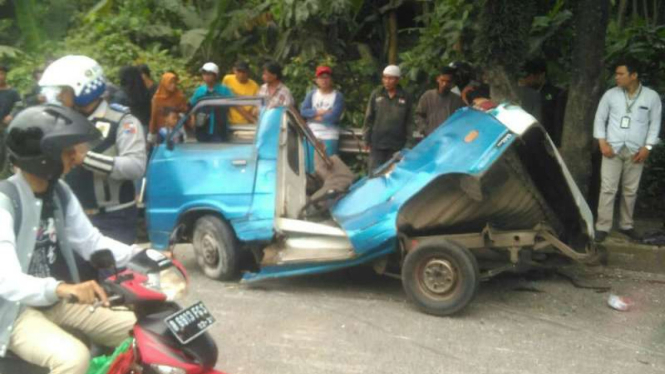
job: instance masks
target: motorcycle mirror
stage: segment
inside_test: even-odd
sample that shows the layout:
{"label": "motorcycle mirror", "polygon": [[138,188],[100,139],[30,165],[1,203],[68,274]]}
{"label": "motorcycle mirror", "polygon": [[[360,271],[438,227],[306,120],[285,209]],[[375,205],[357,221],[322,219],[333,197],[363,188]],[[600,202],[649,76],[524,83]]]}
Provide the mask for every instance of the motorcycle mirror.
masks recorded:
{"label": "motorcycle mirror", "polygon": [[94,268],[99,270],[102,269],[110,269],[115,268],[116,262],[115,264],[115,259],[112,252],[108,249],[103,249],[94,252],[91,256],[90,262]]}

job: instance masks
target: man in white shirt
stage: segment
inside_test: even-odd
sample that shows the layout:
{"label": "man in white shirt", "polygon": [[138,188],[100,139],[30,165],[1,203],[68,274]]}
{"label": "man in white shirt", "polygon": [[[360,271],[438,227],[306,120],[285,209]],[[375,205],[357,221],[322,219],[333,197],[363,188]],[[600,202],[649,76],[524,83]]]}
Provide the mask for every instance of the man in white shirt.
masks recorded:
{"label": "man in white shirt", "polygon": [[35,365],[49,368],[51,374],[86,374],[91,356],[87,347],[63,328],[68,328],[83,334],[97,344],[114,347],[129,337],[129,333],[136,320],[132,312],[100,308],[91,313],[85,304],[92,304],[98,299],[105,305],[109,304],[104,290],[94,281],[81,282],[73,252],[77,253],[88,261],[95,250],[111,249],[118,266],[125,266],[134,254],[140,251],[139,247],[127,245],[102,235],[90,222],[76,197],[60,177],[82,163],[86,153],[85,143],[101,138],[101,133],[82,115],[68,108],[52,105],[30,107],[17,115],[8,129],[7,145],[12,163],[22,171],[0,184],[0,357],[4,357],[8,349],[23,360]]}
{"label": "man in white shirt", "polygon": [[[344,98],[341,92],[333,88],[332,69],[328,66],[321,65],[317,67],[315,74],[317,88],[308,92],[304,100],[301,104],[300,112],[302,117],[306,119],[309,127],[317,138],[325,144],[326,148],[326,153],[330,156],[337,154],[338,150],[339,132],[339,122],[344,109]],[[307,150],[307,171],[310,173],[314,171],[314,149],[312,145],[308,143]]]}
{"label": "man in white shirt", "polygon": [[633,240],[639,240],[640,236],[633,227],[633,213],[644,163],[653,147],[658,141],[658,135],[660,130],[662,105],[658,94],[653,90],[640,84],[638,65],[633,61],[627,59],[616,63],[615,80],[618,86],[609,90],[603,95],[597,110],[594,123],[594,137],[598,139],[601,152],[603,156],[601,170],[601,188],[598,207],[598,219],[596,223],[596,242],[603,242],[612,228],[615,197],[621,180],[622,196],[619,226],[620,232],[626,235]]}

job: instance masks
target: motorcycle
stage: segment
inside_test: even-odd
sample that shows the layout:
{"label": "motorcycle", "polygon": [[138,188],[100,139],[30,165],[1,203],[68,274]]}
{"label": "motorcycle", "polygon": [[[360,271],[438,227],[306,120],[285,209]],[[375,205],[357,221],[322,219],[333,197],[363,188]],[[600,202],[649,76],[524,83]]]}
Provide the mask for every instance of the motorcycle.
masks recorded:
{"label": "motorcycle", "polygon": [[[90,261],[95,268],[114,272],[100,284],[106,291],[111,308],[127,307],[135,313],[137,321],[130,335],[133,337],[129,352],[116,358],[128,361],[119,366],[124,367],[123,374],[225,374],[214,369],[218,355],[217,345],[206,330],[216,321],[202,302],[198,302],[184,309],[174,301],[186,294],[189,282],[185,269],[178,261],[170,259],[159,251],[148,249],[134,256],[125,270],[118,271],[111,250],[101,250],[94,253]],[[0,373],[44,374],[49,373],[47,369],[26,363],[10,353],[0,361]],[[101,301],[90,306],[91,313],[102,306]],[[115,361],[110,367],[118,366]]]}

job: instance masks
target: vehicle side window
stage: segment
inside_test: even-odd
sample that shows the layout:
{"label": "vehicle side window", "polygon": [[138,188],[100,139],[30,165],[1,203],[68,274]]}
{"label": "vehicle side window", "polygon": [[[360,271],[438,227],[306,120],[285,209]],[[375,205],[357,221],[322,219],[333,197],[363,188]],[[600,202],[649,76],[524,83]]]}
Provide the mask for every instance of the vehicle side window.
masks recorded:
{"label": "vehicle side window", "polygon": [[[230,123],[230,112],[232,106],[227,105],[201,106],[195,111],[190,112],[186,121],[187,125],[182,128],[186,128],[188,143],[196,142],[201,143],[216,143],[247,144],[253,142],[256,134],[257,123],[255,117],[254,122],[244,121],[247,123]],[[245,113],[249,113],[256,116],[258,112],[258,107],[248,106],[244,106]]]}
{"label": "vehicle side window", "polygon": [[288,127],[287,150],[288,163],[290,168],[296,175],[300,175],[299,160],[299,150],[298,135],[294,128],[290,124]]}

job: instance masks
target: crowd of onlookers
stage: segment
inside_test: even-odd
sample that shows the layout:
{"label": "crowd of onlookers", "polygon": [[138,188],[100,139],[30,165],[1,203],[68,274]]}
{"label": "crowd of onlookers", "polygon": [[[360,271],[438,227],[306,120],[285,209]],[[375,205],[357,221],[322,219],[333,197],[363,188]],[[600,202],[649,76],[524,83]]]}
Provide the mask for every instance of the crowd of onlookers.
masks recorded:
{"label": "crowd of onlookers", "polygon": [[[184,114],[201,99],[207,97],[264,96],[268,108],[279,106],[296,106],[296,102],[287,86],[283,83],[282,67],[274,62],[267,62],[262,67],[263,85],[259,85],[252,79],[249,64],[241,60],[232,67],[232,73],[221,76],[219,67],[213,62],[205,63],[200,70],[202,83],[188,99],[179,87],[177,73],[167,70],[156,83],[147,64],[120,68],[115,85],[108,78],[105,95],[109,102],[126,106],[141,123],[148,143],[153,144],[165,138],[176,118]],[[489,100],[489,89],[467,63],[456,62],[441,68],[436,78],[436,87],[425,92],[416,103],[399,84],[401,73],[399,67],[392,65],[383,70],[382,87],[373,92],[368,102],[364,124],[365,140],[370,150],[370,167],[382,163],[388,155],[401,148],[415,136],[426,136],[447,119],[457,109],[466,105],[474,105],[480,109],[488,109],[496,105]],[[327,152],[331,154],[336,153],[339,136],[339,122],[344,109],[344,95],[335,88],[332,68],[320,65],[315,72],[315,88],[308,92],[298,107],[317,138],[325,143]],[[565,92],[557,88],[546,79],[546,67],[543,61],[532,61],[525,65],[525,76],[518,92],[524,107],[541,121],[558,146],[560,142],[563,107],[565,103]],[[39,81],[43,72],[39,68],[33,72],[34,86],[24,97],[6,84],[7,68],[3,66],[0,70],[0,117],[6,126],[17,108],[43,103],[46,99],[40,91]],[[210,113],[208,126],[200,125],[192,129],[198,141],[219,141],[226,125],[256,123],[258,113],[251,107],[237,107],[224,112]],[[184,131],[175,140],[182,139],[187,135]]]}
{"label": "crowd of onlookers", "polygon": [[[118,258],[126,261],[141,249],[135,246],[138,220],[137,183],[145,174],[150,145],[164,141],[185,142],[190,135],[200,142],[225,142],[229,127],[243,128],[258,123],[259,109],[240,100],[237,105],[204,105],[203,98],[262,96],[265,108],[297,105],[283,79],[281,66],[273,61],[263,65],[261,86],[251,79],[249,65],[241,60],[233,66],[233,73],[221,76],[219,66],[209,61],[200,68],[202,83],[188,99],[179,86],[176,72],[165,72],[156,84],[147,65],[121,67],[116,86],[107,80],[99,63],[86,56],[68,55],[50,63],[44,71],[34,71],[35,87],[23,97],[6,83],[7,67],[0,67],[0,122],[10,130],[1,132],[17,174],[0,183],[3,246],[0,264],[4,264],[0,309],[7,318],[1,321],[0,357],[8,351],[33,364],[49,367],[53,373],[86,373],[90,356],[86,347],[57,325],[66,325],[91,336],[104,336],[105,343],[120,344],[135,321],[134,314],[102,308],[92,315],[84,306],[58,302],[63,298],[93,304],[96,294],[105,299],[94,280],[98,276],[86,261],[94,249],[109,248]],[[592,128],[602,154],[601,183],[595,239],[602,242],[613,227],[615,197],[621,185],[619,230],[632,239],[640,239],[633,222],[633,210],[644,163],[658,141],[663,109],[658,93],[640,83],[640,71],[636,63],[626,59],[615,66],[616,86],[602,95]],[[402,73],[396,64],[382,70],[382,85],[372,92],[367,103],[363,127],[364,140],[369,152],[369,171],[387,162],[398,151],[431,134],[459,109],[466,106],[487,112],[496,107],[482,74],[477,74],[469,64],[454,63],[439,70],[435,87],[423,93],[417,102],[400,84]],[[323,143],[328,154],[337,154],[344,95],[335,88],[331,66],[318,66],[314,72],[316,87],[306,94],[298,109],[314,136]],[[560,146],[566,93],[547,81],[545,62],[533,61],[526,64],[516,92],[523,108],[539,120],[556,145]],[[355,175],[337,158],[333,156],[341,176],[313,193],[326,196],[334,182],[349,187]],[[309,172],[314,165],[311,147],[307,152]],[[63,318],[85,314],[86,318]]]}
{"label": "crowd of onlookers", "polygon": [[[464,62],[454,62],[441,67],[435,79],[435,86],[423,93],[417,101],[400,85],[401,71],[397,65],[388,65],[382,72],[382,85],[372,92],[367,102],[363,126],[364,142],[369,153],[368,166],[370,171],[383,163],[405,146],[413,145],[420,138],[430,134],[458,109],[467,106],[489,111],[497,105],[490,97],[490,90],[483,73]],[[640,84],[638,66],[631,61],[617,64],[616,79],[617,87],[607,92],[600,104],[594,126],[594,135],[598,140],[603,157],[598,229],[602,241],[611,227],[612,210],[619,181],[622,180],[621,230],[632,238],[638,237],[632,228],[632,213],[643,164],[651,148],[658,141],[661,107],[657,94]],[[212,97],[263,96],[266,109],[281,106],[296,107],[297,103],[283,80],[282,67],[276,62],[267,62],[262,67],[260,87],[252,78],[249,63],[239,61],[233,65],[231,73],[222,76],[219,66],[212,62],[205,63],[200,69],[202,83],[188,99],[179,87],[178,76],[174,71],[165,72],[156,83],[147,64],[120,68],[116,85],[107,81],[104,97],[111,103],[126,106],[142,125],[148,147],[167,138],[181,117],[202,99]],[[543,60],[531,60],[523,66],[516,93],[522,107],[539,121],[557,147],[561,146],[567,92],[551,83],[547,75],[547,63]],[[325,146],[326,154],[337,154],[340,132],[340,122],[345,105],[343,93],[335,87],[333,69],[328,66],[318,66],[314,72],[314,86],[302,100],[297,108],[312,132]],[[184,142],[189,135],[201,142],[222,141],[228,126],[258,123],[258,110],[251,106],[235,106],[230,109],[218,107],[208,110],[203,121],[191,121],[170,138],[175,142]],[[0,118],[5,126],[11,121],[15,104],[34,105],[46,101],[39,86],[42,70],[34,70],[35,87],[22,98],[6,81],[7,67],[0,67]],[[309,145],[307,165],[309,173],[313,170],[313,150]]]}

